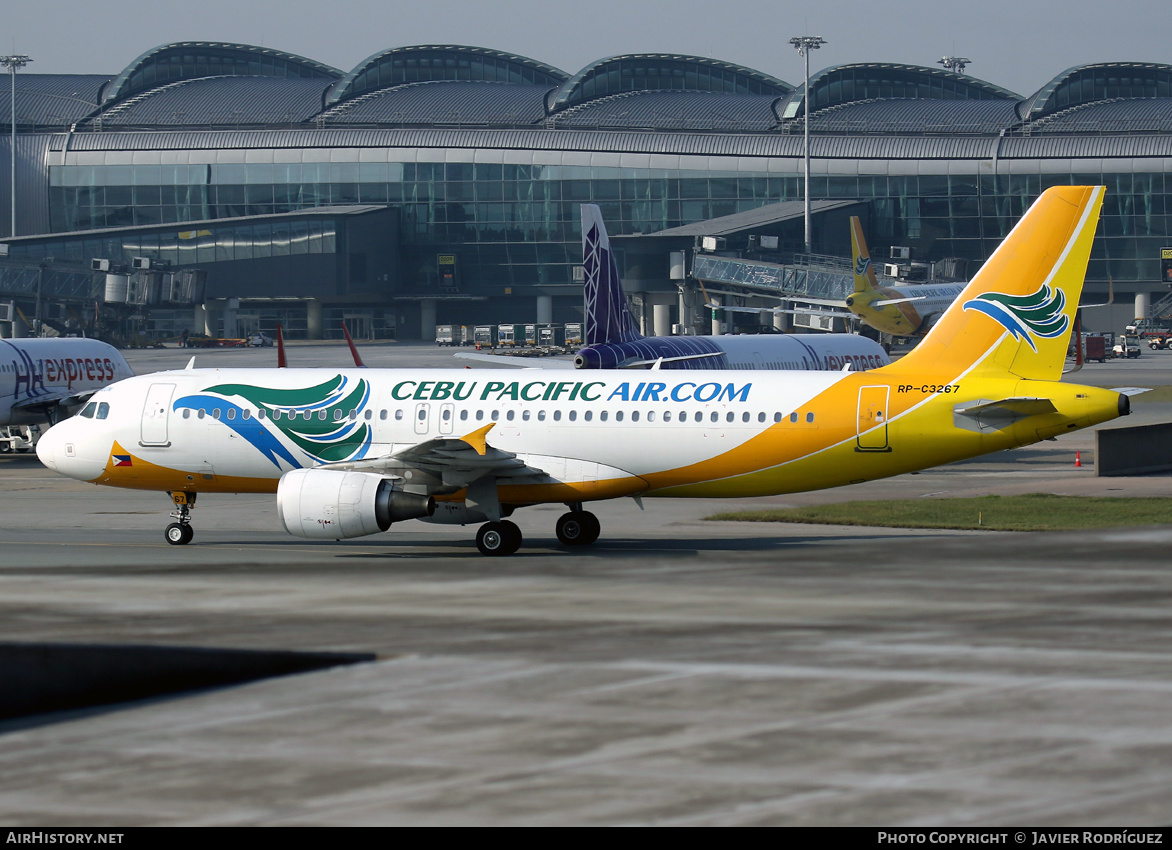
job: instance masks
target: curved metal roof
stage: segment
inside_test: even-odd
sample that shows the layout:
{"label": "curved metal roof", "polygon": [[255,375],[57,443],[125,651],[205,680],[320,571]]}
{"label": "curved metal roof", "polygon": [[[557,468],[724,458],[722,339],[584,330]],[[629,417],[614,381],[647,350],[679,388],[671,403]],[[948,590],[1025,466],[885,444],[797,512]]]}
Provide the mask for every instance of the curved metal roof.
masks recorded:
{"label": "curved metal roof", "polygon": [[613,95],[584,103],[557,113],[552,119],[558,128],[639,129],[691,131],[766,132],[776,128],[779,123],[772,107],[778,99],[778,95],[742,95],[707,92],[673,91],[641,91]]}
{"label": "curved metal roof", "polygon": [[967,135],[971,134],[994,135],[1019,123],[1015,100],[955,100],[878,99],[842,105],[813,113],[810,122],[811,133],[905,134],[914,133]]}
{"label": "curved metal roof", "polygon": [[503,127],[536,124],[544,119],[544,99],[551,87],[544,85],[522,85],[483,81],[455,81],[414,83],[381,90],[352,100],[346,100],[323,113],[319,118],[330,126],[349,125],[433,126],[472,125],[484,127]]}
{"label": "curved metal roof", "polygon": [[[16,125],[31,128],[66,127],[97,110],[99,90],[111,77],[100,75],[57,75],[18,73],[16,77]],[[0,97],[0,124],[8,125],[12,107],[8,96]]]}
{"label": "curved metal roof", "polygon": [[1029,123],[1030,133],[1088,133],[1093,134],[1172,133],[1172,97],[1156,98],[1124,98],[1079,105]]}
{"label": "curved metal roof", "polygon": [[1024,102],[1021,108],[1022,117],[1031,120],[1077,105],[1117,98],[1159,98],[1172,97],[1172,66],[1164,64],[1123,62],[1090,64],[1069,68],[1054,78]]}
{"label": "curved metal roof", "polygon": [[[811,114],[819,110],[863,100],[887,99],[969,100],[1021,100],[1020,96],[1006,89],[973,77],[944,69],[892,63],[854,63],[830,67],[812,75],[809,82],[811,97]],[[805,93],[799,86],[781,107],[782,117],[789,119],[805,113]]]}
{"label": "curved metal roof", "polygon": [[253,76],[332,79],[341,78],[342,72],[335,68],[297,55],[256,46],[221,42],[179,42],[158,46],[142,54],[123,70],[103,92],[103,103],[110,103],[164,83],[211,76]]}
{"label": "curved metal roof", "polygon": [[589,100],[629,91],[681,90],[722,92],[728,94],[759,94],[784,95],[793,90],[793,86],[779,79],[747,67],[723,61],[687,55],[654,53],[618,55],[600,59],[584,68],[564,83],[547,101],[549,112],[556,112]]}
{"label": "curved metal roof", "polygon": [[485,48],[460,45],[418,45],[394,48],[373,54],[344,76],[328,95],[328,106],[375,91],[415,82],[456,81],[484,81],[535,85],[558,86],[568,78],[568,73],[554,67],[523,56]]}
{"label": "curved metal roof", "polygon": [[104,130],[113,126],[222,126],[270,126],[276,124],[302,124],[320,112],[325,81],[311,78],[279,79],[236,76],[228,77],[217,76],[176,82],[151,89],[111,107],[90,120],[94,122],[100,120]]}

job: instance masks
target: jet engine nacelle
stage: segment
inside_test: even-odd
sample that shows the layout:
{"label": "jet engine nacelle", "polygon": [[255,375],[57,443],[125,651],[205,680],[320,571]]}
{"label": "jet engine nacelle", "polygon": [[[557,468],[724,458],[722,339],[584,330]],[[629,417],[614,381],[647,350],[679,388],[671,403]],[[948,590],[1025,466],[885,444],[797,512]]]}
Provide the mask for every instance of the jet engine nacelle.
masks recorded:
{"label": "jet engine nacelle", "polygon": [[432,516],[436,504],[432,497],[407,493],[394,489],[394,481],[376,473],[317,469],[300,469],[287,472],[278,483],[277,499],[278,513],[285,528],[291,535],[315,539],[336,539],[357,537],[386,531],[394,521]]}

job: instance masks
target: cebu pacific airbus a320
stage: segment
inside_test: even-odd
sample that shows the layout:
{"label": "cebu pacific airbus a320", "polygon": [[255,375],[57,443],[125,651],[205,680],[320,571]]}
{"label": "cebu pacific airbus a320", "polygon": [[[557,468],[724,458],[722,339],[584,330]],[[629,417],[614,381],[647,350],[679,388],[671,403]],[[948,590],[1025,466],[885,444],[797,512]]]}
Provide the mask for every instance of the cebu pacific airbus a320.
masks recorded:
{"label": "cebu pacific airbus a320", "polygon": [[1119,392],[1059,382],[1103,194],[1103,187],[1058,187],[1042,195],[914,352],[891,365],[865,372],[669,371],[568,373],[448,370],[192,369],[134,377],[99,392],[79,415],[52,428],[38,445],[38,455],[51,469],[97,485],[167,491],[177,507],[165,536],[172,544],[191,541],[191,508],[200,492],[275,492],[282,524],[294,536],[329,540],[379,533],[408,518],[447,523],[481,523],[476,544],[485,555],[510,554],[522,544],[521,530],[508,517],[525,506],[562,502],[568,508],[555,527],[564,545],[591,544],[601,529],[585,503],[621,497],[742,497],[818,489],[881,478],[1031,443],[1127,414],[1129,400]]}

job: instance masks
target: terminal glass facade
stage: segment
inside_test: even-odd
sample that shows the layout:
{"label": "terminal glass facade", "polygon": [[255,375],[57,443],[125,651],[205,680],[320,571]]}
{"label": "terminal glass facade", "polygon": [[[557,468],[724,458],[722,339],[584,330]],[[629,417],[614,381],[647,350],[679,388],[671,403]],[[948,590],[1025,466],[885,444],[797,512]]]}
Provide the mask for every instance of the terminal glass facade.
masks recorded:
{"label": "terminal glass facade", "polygon": [[[420,291],[434,282],[435,253],[458,252],[465,285],[569,284],[573,265],[580,264],[579,203],[598,203],[612,234],[647,233],[803,197],[801,175],[777,173],[762,159],[760,171],[668,169],[502,163],[353,162],[217,163],[178,165],[70,165],[50,167],[50,213],[54,232],[276,214],[332,205],[387,204],[401,209],[399,237],[406,265],[405,290]],[[813,176],[812,197],[865,200],[872,208],[869,239],[873,247],[911,246],[919,259],[965,258],[978,261],[988,256],[1036,197],[1049,185],[1104,184],[1108,189],[1089,274],[1091,281],[1159,281],[1159,258],[1170,228],[1169,188],[1163,171],[1088,171],[1024,174],[897,174]],[[254,245],[294,246],[307,250],[324,244],[325,236],[301,233],[287,237],[247,236],[229,241],[241,251],[255,251]],[[182,263],[191,246],[159,244],[159,257]]]}

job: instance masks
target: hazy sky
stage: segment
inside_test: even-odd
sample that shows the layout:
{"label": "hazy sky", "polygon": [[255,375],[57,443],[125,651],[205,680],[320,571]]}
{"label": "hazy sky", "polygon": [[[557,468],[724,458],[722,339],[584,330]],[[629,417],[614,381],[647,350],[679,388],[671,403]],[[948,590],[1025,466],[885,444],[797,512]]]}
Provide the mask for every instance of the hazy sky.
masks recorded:
{"label": "hazy sky", "polygon": [[347,71],[373,53],[392,47],[416,44],[468,44],[519,53],[573,73],[599,57],[632,52],[674,52],[705,56],[747,65],[795,84],[802,78],[802,62],[787,40],[801,34],[822,35],[829,43],[811,56],[811,70],[855,61],[883,61],[932,66],[945,54],[970,58],[969,74],[1028,95],[1067,67],[1086,63],[1127,60],[1172,63],[1172,0],[869,0],[823,0],[801,3],[784,0],[524,0],[427,0],[411,3],[364,0],[88,0],[4,0],[0,51],[29,54],[35,61],[27,70],[43,73],[117,73],[141,53],[160,44],[186,40],[218,40],[261,45],[309,57]]}

